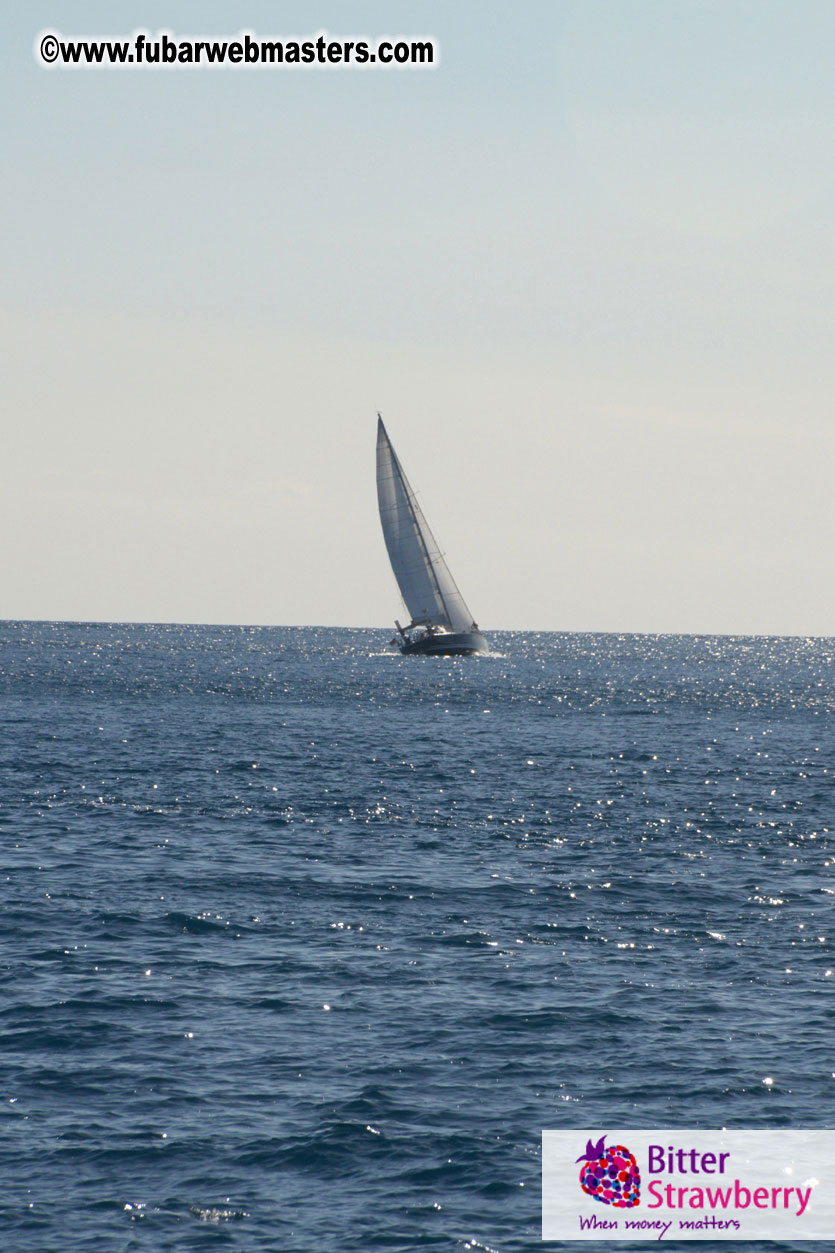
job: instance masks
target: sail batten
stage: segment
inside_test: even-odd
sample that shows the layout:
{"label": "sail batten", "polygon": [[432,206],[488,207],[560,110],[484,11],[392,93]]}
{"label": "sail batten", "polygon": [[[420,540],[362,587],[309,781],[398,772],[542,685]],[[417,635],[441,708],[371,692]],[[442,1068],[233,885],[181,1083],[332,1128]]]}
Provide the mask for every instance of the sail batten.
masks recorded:
{"label": "sail batten", "polygon": [[378,418],[377,451],[377,484],[380,515],[386,545],[396,579],[413,623],[443,627],[456,632],[469,631],[473,624],[472,616],[455,582],[388,437],[382,418]]}

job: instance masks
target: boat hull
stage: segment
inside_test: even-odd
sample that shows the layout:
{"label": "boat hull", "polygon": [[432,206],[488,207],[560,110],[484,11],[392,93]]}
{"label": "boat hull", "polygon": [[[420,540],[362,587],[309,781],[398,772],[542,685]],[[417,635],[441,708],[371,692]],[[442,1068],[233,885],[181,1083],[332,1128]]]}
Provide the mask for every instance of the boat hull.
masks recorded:
{"label": "boat hull", "polygon": [[436,634],[423,636],[416,640],[407,642],[401,645],[401,650],[404,655],[425,655],[448,656],[471,655],[488,651],[487,640],[481,632],[444,632]]}

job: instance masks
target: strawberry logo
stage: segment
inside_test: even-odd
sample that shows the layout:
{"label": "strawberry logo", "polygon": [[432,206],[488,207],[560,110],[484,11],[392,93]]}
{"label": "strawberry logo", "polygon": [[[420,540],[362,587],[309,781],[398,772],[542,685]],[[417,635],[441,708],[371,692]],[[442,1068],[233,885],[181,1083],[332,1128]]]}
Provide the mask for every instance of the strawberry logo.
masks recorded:
{"label": "strawberry logo", "polygon": [[582,1190],[596,1201],[619,1208],[631,1208],[640,1204],[640,1173],[635,1157],[625,1146],[619,1145],[604,1147],[605,1135],[595,1144],[588,1140],[585,1153],[576,1160],[582,1163],[579,1179]]}

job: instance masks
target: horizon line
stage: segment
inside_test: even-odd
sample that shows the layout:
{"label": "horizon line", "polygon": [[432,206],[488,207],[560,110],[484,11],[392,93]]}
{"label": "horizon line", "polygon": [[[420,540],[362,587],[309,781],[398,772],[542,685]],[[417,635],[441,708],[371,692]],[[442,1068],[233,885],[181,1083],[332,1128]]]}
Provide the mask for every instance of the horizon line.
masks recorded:
{"label": "horizon line", "polygon": [[[56,625],[102,627],[179,627],[219,629],[259,630],[315,630],[379,632],[383,634],[393,628],[377,625],[358,626],[345,624],[297,623],[191,622],[183,620],[123,619],[93,619],[17,617],[0,620],[0,626],[33,625]],[[628,636],[659,638],[774,639],[835,641],[835,635],[808,633],[703,631],[659,631],[639,630],[542,628],[534,627],[500,628],[485,628],[485,635],[535,634],[540,635],[591,635],[623,637]]]}

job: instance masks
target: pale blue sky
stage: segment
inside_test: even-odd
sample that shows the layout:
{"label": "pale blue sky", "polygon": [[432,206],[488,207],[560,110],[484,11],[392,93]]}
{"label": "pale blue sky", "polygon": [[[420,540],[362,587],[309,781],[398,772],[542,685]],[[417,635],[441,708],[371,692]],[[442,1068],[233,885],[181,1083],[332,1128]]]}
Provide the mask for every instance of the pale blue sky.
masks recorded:
{"label": "pale blue sky", "polygon": [[[7,539],[0,562],[0,616],[385,625],[401,610],[376,519],[373,459],[377,407],[481,625],[502,628],[835,634],[833,467],[833,137],[835,133],[835,6],[827,2],[621,0],[507,4],[35,3],[2,9],[3,183],[2,298],[5,455],[0,461],[0,516]],[[231,37],[244,26],[262,35],[433,35],[443,60],[429,72],[47,72],[33,58],[34,35],[53,26],[65,35],[126,36],[136,28]]]}

